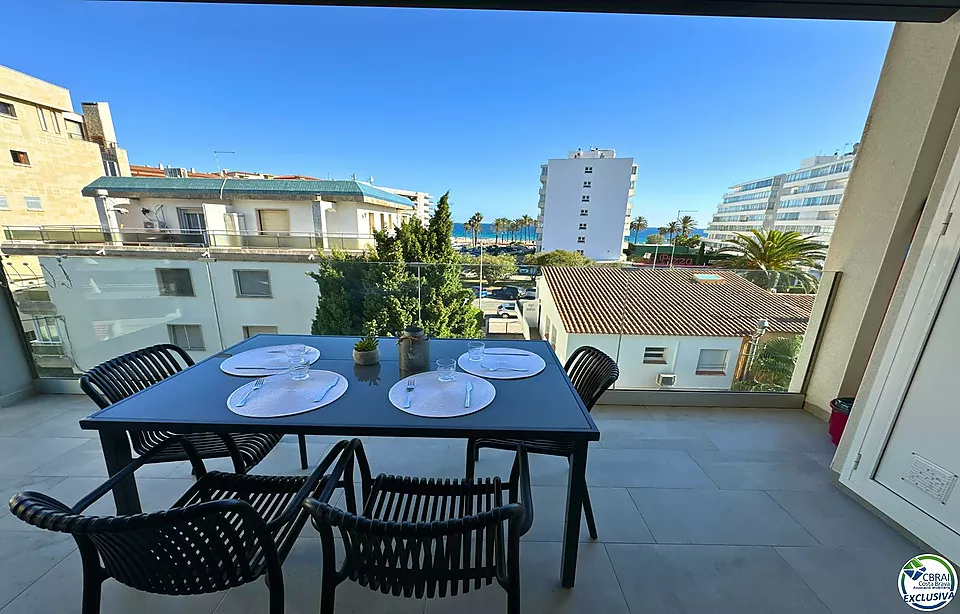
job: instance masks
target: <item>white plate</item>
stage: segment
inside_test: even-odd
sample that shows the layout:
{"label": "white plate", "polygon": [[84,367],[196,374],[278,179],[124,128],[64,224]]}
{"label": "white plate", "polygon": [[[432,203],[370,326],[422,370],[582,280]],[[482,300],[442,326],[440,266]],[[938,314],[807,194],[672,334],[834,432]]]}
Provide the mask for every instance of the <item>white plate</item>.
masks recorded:
{"label": "white plate", "polygon": [[[469,360],[468,352],[458,357],[458,365],[464,371],[488,379],[520,379],[534,376],[542,371],[546,365],[544,360],[537,354],[523,350],[517,350],[512,348],[501,350],[510,354],[497,354],[499,348],[491,348],[489,353],[486,349],[482,360],[478,362]],[[506,370],[507,368],[516,369],[524,369],[524,371],[516,371]]]}
{"label": "white plate", "polygon": [[[255,377],[275,375],[284,371],[289,368],[290,364],[285,352],[286,345],[278,345],[248,350],[230,357],[223,361],[220,365],[221,370],[228,374],[246,377]],[[314,363],[320,358],[320,350],[306,345],[305,356],[309,365]]]}
{"label": "white plate", "polygon": [[[263,386],[249,395],[245,404],[241,407],[236,406],[244,394],[253,387],[256,380],[250,381],[231,393],[227,400],[229,410],[245,417],[264,418],[288,416],[306,412],[325,406],[337,400],[347,391],[348,383],[346,378],[332,371],[320,370],[311,370],[309,379],[297,381],[292,379],[288,373],[265,377]],[[336,385],[320,398],[323,392],[335,381],[336,377]]]}
{"label": "white plate", "polygon": [[[424,417],[439,418],[462,416],[481,410],[494,400],[496,392],[493,384],[481,378],[465,373],[455,373],[454,382],[440,382],[436,370],[410,376],[399,381],[389,390],[389,398],[392,404],[400,410],[410,414]],[[416,379],[416,386],[411,395],[411,405],[408,409],[403,407],[406,395],[406,383],[408,379]],[[470,406],[464,407],[467,382],[473,383]]]}

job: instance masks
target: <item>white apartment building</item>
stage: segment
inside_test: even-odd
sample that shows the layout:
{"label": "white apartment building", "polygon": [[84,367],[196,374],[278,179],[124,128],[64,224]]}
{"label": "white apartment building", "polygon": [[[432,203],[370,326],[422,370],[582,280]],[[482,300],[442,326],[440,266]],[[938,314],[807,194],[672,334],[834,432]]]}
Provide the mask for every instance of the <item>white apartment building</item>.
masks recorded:
{"label": "white apartment building", "polygon": [[716,245],[733,237],[735,233],[756,229],[773,229],[798,232],[805,235],[811,235],[824,244],[830,243],[846,185],[856,154],[857,144],[852,152],[839,155],[817,156],[803,160],[798,170],[735,185],[726,193],[707,227],[706,243]]}
{"label": "white apartment building", "polygon": [[552,159],[541,166],[539,207],[537,245],[539,251],[565,250],[578,252],[589,258],[600,261],[612,261],[623,260],[628,236],[637,171],[632,158],[617,158],[615,150],[592,148],[588,151],[571,151],[565,159]]}
{"label": "white apartment building", "polygon": [[426,224],[433,213],[434,204],[432,195],[426,192],[422,192],[381,186],[375,186],[382,190],[408,198],[414,203],[417,216]]}

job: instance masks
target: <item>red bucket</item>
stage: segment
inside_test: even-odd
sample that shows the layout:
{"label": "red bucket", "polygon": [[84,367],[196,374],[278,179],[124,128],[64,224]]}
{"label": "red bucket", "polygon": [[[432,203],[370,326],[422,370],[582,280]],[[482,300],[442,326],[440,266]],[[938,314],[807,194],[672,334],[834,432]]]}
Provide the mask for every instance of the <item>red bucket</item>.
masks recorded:
{"label": "red bucket", "polygon": [[829,403],[832,411],[829,421],[829,434],[834,445],[838,445],[842,436],[850,414],[854,401],[853,397],[835,398]]}

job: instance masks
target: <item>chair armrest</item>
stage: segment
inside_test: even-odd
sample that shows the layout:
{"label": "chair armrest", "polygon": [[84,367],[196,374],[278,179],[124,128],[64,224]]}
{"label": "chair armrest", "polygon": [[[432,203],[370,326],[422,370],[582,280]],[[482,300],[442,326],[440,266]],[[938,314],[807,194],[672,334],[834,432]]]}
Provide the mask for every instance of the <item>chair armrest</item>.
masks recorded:
{"label": "chair armrest", "polygon": [[116,474],[78,501],[69,511],[73,514],[80,514],[88,507],[94,503],[142,466],[147,463],[161,451],[175,442],[182,446],[190,458],[195,470],[198,468],[193,458],[200,462],[199,469],[206,472],[199,455],[193,445],[183,437],[174,435],[158,444],[142,455],[138,457]]}
{"label": "chair armrest", "polygon": [[234,465],[234,472],[238,474],[242,474],[246,473],[246,468],[244,460],[236,443],[232,436],[227,433],[218,433],[218,435],[224,444]]}
{"label": "chair armrest", "polygon": [[[318,505],[322,503],[329,504],[335,491],[338,486],[343,486],[348,497],[353,494],[353,470],[355,458],[360,467],[364,502],[368,498],[371,484],[369,465],[361,441],[355,438],[349,441],[343,440],[336,445],[343,446],[340,457],[320,492],[311,497],[307,497],[303,502],[303,506],[316,517],[319,510]],[[354,502],[347,500],[347,504],[351,513],[356,513]],[[334,448],[328,456],[338,449]]]}
{"label": "chair armrest", "polygon": [[[274,531],[277,527],[290,523],[302,507],[304,500],[312,495],[321,496],[317,492],[319,484],[323,484],[322,491],[326,491],[328,484],[332,482],[336,485],[336,480],[324,474],[339,456],[342,462],[344,451],[350,447],[351,442],[344,439],[333,446],[333,447],[319,464],[281,514],[266,524],[268,529]],[[342,474],[343,469],[338,462],[338,468]]]}
{"label": "chair armrest", "polygon": [[517,451],[511,472],[510,483],[511,499],[515,494],[519,495],[519,502],[523,505],[524,513],[520,520],[520,535],[527,533],[532,526],[534,515],[534,508],[528,456],[526,446],[520,442],[517,446]]}

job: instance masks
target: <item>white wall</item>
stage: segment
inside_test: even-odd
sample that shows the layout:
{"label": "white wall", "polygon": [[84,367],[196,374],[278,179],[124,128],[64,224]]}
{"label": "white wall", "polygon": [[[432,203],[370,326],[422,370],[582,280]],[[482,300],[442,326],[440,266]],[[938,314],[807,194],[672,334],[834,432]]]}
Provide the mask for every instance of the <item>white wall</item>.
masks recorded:
{"label": "white wall", "polygon": [[[244,326],[276,326],[279,333],[308,333],[315,314],[317,295],[317,285],[306,273],[316,267],[310,263],[221,261],[208,263],[203,261],[118,258],[66,258],[63,263],[69,282],[59,268],[55,258],[43,257],[41,261],[47,272],[48,282],[56,285],[49,292],[67,337],[66,344],[80,369],[87,369],[107,359],[152,344],[170,342],[166,324],[195,324],[201,326],[206,351],[190,352],[194,359],[199,360],[241,340]],[[237,298],[234,269],[269,270],[273,298]],[[195,297],[160,296],[156,271],[157,267],[190,269]]]}
{"label": "white wall", "polygon": [[[622,258],[625,222],[633,162],[633,158],[607,158],[599,159],[570,158],[549,160],[548,166],[545,202],[543,210],[542,251],[552,251],[558,249],[573,251],[582,249],[585,256],[598,260],[618,260]],[[590,195],[590,203],[581,202],[582,195]],[[584,166],[593,166],[593,173],[584,173]],[[581,209],[589,209],[589,216],[580,216]],[[591,188],[583,188],[583,181],[591,181]],[[587,230],[579,230],[579,223],[587,223]],[[577,243],[580,236],[585,237],[585,243]]]}

